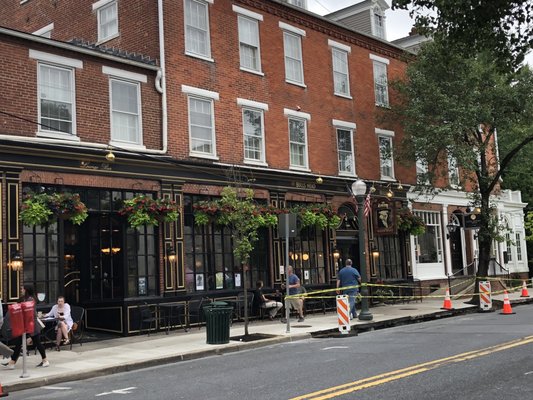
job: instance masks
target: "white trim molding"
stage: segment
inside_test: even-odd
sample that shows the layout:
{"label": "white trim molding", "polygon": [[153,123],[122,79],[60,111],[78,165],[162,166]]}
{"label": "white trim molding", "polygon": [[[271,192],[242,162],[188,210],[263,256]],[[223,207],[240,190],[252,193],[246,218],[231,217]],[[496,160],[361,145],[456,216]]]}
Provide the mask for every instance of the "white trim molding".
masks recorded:
{"label": "white trim molding", "polygon": [[105,6],[110,3],[117,0],[100,0],[92,4],[92,10],[94,11]]}
{"label": "white trim molding", "polygon": [[136,73],[124,70],[119,69],[106,66],[102,66],[102,73],[108,75],[116,77],[144,83],[147,83],[147,76],[143,74]]}
{"label": "white trim molding", "polygon": [[369,54],[369,58],[372,60],[380,62],[385,64],[388,65],[390,64],[390,60],[386,58],[381,57],[373,54]]}
{"label": "white trim molding", "polygon": [[380,136],[384,136],[393,137],[395,136],[395,132],[390,130],[386,130],[378,128],[375,128],[375,134]]}
{"label": "white trim molding", "polygon": [[54,28],[54,24],[53,22],[33,32],[32,34],[38,36],[42,36],[47,33],[52,31]]}
{"label": "white trim molding", "polygon": [[311,115],[308,113],[297,111],[285,108],[284,109],[284,115],[303,119],[310,121],[311,119]]}
{"label": "white trim molding", "polygon": [[284,30],[287,31],[291,32],[304,37],[306,36],[306,31],[302,29],[295,27],[286,23],[280,21],[279,23],[279,27]]}
{"label": "white trim molding", "polygon": [[235,5],[233,5],[232,8],[233,11],[244,16],[246,16],[259,21],[263,21],[263,15]]}
{"label": "white trim molding", "polygon": [[193,87],[185,85],[182,85],[182,92],[188,94],[199,96],[201,97],[213,99],[218,101],[219,99],[219,93],[203,89]]}
{"label": "white trim molding", "polygon": [[83,69],[83,62],[80,60],[69,58],[31,49],[29,49],[29,56],[30,58],[63,66],[67,66],[75,68]]}
{"label": "white trim molding", "polygon": [[241,98],[237,98],[237,105],[239,106],[253,108],[263,110],[268,112],[269,108],[268,104],[250,100]]}
{"label": "white trim molding", "polygon": [[347,45],[328,39],[328,46],[333,47],[334,47],[343,51],[346,51],[347,53],[351,53],[351,47]]}
{"label": "white trim molding", "polygon": [[335,127],[351,129],[355,130],[356,128],[356,124],[352,122],[348,122],[335,119],[332,119],[332,125]]}

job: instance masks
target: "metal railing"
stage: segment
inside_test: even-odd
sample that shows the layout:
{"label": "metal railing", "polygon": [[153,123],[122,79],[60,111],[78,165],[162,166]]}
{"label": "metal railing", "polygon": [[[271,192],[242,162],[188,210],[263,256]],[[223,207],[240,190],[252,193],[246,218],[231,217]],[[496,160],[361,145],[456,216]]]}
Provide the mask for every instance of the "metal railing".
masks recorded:
{"label": "metal railing", "polygon": [[[455,276],[460,273],[464,273],[465,269],[468,273],[468,269],[472,266],[474,266],[474,271],[476,270],[477,262],[477,258],[474,258],[474,260],[461,269],[447,275],[448,281],[448,285],[450,296],[452,293],[452,287],[451,282],[452,278],[458,278]],[[465,278],[468,274],[464,274]]]}
{"label": "metal railing", "polygon": [[[500,271],[506,271],[507,275],[507,277],[510,281],[511,277],[510,268],[507,268],[500,264],[495,257],[491,257],[489,260],[489,262],[494,263],[493,265],[497,265],[500,267]],[[493,269],[494,273],[495,277],[496,275],[495,267]]]}

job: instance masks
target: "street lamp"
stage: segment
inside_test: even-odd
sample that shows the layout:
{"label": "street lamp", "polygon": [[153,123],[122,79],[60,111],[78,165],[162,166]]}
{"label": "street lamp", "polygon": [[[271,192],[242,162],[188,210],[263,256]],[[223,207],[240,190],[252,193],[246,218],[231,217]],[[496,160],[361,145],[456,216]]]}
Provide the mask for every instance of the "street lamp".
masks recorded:
{"label": "street lamp", "polygon": [[358,206],[358,222],[359,256],[360,263],[361,285],[361,293],[362,297],[361,304],[361,311],[358,316],[359,320],[373,320],[373,315],[369,312],[368,301],[367,275],[366,266],[365,237],[364,204],[364,198],[367,188],[366,184],[363,180],[359,179],[352,184],[351,189],[353,194],[356,198]]}

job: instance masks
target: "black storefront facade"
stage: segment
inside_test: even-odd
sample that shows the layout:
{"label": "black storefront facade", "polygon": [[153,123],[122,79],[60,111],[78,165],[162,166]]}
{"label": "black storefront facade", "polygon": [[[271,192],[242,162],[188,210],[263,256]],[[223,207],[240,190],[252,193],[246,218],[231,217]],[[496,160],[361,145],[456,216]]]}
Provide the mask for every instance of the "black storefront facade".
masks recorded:
{"label": "black storefront facade", "polygon": [[[21,283],[32,283],[43,299],[39,305],[44,309],[51,306],[58,295],[65,295],[70,304],[80,305],[86,309],[86,328],[124,335],[139,332],[139,305],[182,302],[186,311],[189,304],[201,298],[234,300],[243,289],[244,275],[251,286],[260,278],[268,288],[278,288],[283,281],[284,241],[275,229],[262,231],[248,268],[244,270],[233,254],[231,233],[227,228],[194,225],[193,203],[215,198],[224,186],[239,184],[253,188],[259,200],[281,208],[303,203],[329,202],[337,209],[342,220],[339,228],[322,231],[312,228],[303,229],[289,243],[290,262],[307,290],[334,287],[337,271],[349,257],[358,264],[358,228],[356,207],[346,188],[351,180],[331,177],[318,184],[315,176],[290,174],[233,167],[234,173],[228,175],[229,166],[177,161],[166,157],[142,155],[117,151],[115,163],[106,162],[104,151],[89,148],[69,149],[58,146],[32,145],[6,141],[1,148],[2,260],[1,288],[4,303],[16,301]],[[372,195],[372,213],[368,221],[366,239],[368,275],[372,281],[407,280],[413,277],[409,267],[409,238],[394,228],[394,221],[388,229],[378,225],[379,211],[388,210],[392,222],[396,211],[405,205],[405,192],[399,191],[391,198],[386,197],[386,186],[377,182],[366,182],[377,189]],[[78,193],[89,210],[89,218],[78,227],[67,220],[59,220],[47,226],[24,226],[18,219],[22,198],[28,191],[67,192]],[[132,229],[118,212],[123,200],[140,194],[172,198],[183,207],[178,222]],[[17,251],[23,256],[24,268],[17,272],[9,267],[10,260]]]}

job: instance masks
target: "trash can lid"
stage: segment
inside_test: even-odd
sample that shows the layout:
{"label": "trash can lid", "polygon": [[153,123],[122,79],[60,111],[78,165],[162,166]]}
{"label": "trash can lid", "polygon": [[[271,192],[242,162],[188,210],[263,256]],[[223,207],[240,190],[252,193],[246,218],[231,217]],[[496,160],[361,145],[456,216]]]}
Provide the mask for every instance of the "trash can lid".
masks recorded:
{"label": "trash can lid", "polygon": [[224,307],[228,306],[228,303],[221,301],[217,301],[209,303],[210,306],[215,307]]}

